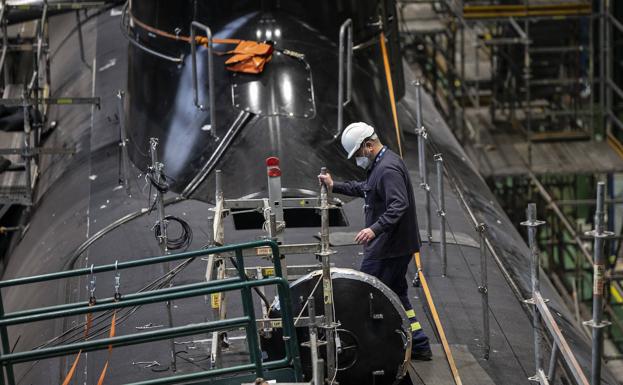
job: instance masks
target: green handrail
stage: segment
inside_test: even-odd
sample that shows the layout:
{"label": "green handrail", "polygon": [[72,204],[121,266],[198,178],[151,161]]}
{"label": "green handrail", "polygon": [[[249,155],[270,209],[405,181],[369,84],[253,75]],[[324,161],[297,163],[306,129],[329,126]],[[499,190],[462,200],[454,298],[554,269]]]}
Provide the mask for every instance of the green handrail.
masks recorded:
{"label": "green handrail", "polygon": [[[295,380],[300,380],[302,376],[298,345],[294,325],[294,320],[290,307],[285,304],[290,304],[290,292],[287,280],[283,278],[278,245],[272,241],[257,241],[175,254],[154,257],[112,264],[0,281],[0,338],[2,343],[0,385],[15,385],[13,369],[14,364],[77,353],[81,350],[86,352],[105,349],[109,346],[115,347],[139,344],[201,333],[244,327],[246,331],[251,363],[227,368],[216,369],[140,382],[141,385],[173,384],[194,379],[202,379],[225,374],[233,374],[254,371],[257,377],[264,377],[264,370],[292,368]],[[15,353],[10,353],[7,326],[136,306],[240,289],[244,316],[235,318],[199,323],[128,335],[81,342]],[[237,263],[239,277],[177,286],[146,292],[141,292],[125,295],[118,301],[113,297],[101,299],[90,305],[88,301],[22,310],[5,314],[1,288],[58,280],[105,272],[121,270],[221,253],[234,252]],[[282,311],[285,357],[280,360],[263,362],[259,343],[251,287],[276,285],[279,297],[284,305]],[[260,247],[271,247],[275,276],[267,279],[250,281],[246,277],[242,250]],[[6,370],[6,383],[4,374]]]}

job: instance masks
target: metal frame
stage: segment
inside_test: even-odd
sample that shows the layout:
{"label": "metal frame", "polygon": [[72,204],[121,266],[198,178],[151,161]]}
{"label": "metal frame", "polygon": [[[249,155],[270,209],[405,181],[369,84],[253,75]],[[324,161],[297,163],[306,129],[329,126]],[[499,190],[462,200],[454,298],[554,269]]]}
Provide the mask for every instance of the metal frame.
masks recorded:
{"label": "metal frame", "polygon": [[[280,297],[284,303],[290,303],[290,294],[288,282],[283,276],[279,259],[280,253],[278,245],[272,241],[257,241],[252,242],[142,259],[118,263],[8,280],[0,281],[0,336],[2,343],[2,354],[0,354],[0,364],[7,374],[6,382],[3,372],[0,378],[0,384],[14,385],[13,364],[33,361],[76,353],[106,349],[110,346],[114,347],[131,345],[220,330],[242,327],[246,329],[250,352],[251,364],[235,366],[230,368],[179,375],[141,382],[141,384],[173,384],[195,379],[203,379],[226,373],[233,374],[254,371],[257,377],[262,377],[265,370],[284,368],[292,368],[295,379],[299,380],[302,375],[296,334],[294,328],[294,318],[288,305],[282,307],[282,323],[286,355],[284,359],[263,363],[257,339],[257,328],[250,290],[254,287],[276,285]],[[206,322],[128,335],[81,342],[29,351],[12,353],[10,349],[7,326],[123,308],[151,303],[163,302],[181,298],[187,298],[240,289],[243,300],[244,316],[229,319]],[[100,299],[94,305],[86,301],[4,313],[1,289],[5,288],[91,275],[207,256],[231,251],[235,254],[238,266],[238,277],[220,281],[203,282],[126,295],[119,300],[112,297]],[[248,280],[244,274],[244,258],[241,250],[268,246],[271,250],[275,277],[254,281]]]}
{"label": "metal frame", "polygon": [[[531,156],[531,141],[542,140],[542,135],[533,135],[532,130],[532,123],[542,116],[533,115],[531,88],[546,83],[558,83],[559,79],[532,79],[532,55],[536,53],[531,47],[529,29],[532,22],[544,20],[571,19],[585,17],[592,23],[597,17],[585,6],[540,6],[526,3],[522,5],[479,5],[475,8],[462,0],[433,0],[446,15],[449,22],[447,29],[421,33],[422,38],[432,47],[428,51],[427,66],[431,67],[431,88],[452,126],[456,128],[457,137],[462,141],[467,139],[466,128],[473,132],[477,129],[465,118],[465,105],[480,106],[481,89],[479,79],[469,83],[465,77],[465,34],[469,32],[478,36],[477,26],[491,32],[478,37],[478,43],[475,48],[477,60],[482,56],[477,52],[481,46],[490,51],[492,68],[500,62],[500,47],[510,45],[524,45],[524,57],[522,63],[507,63],[514,68],[513,73],[517,83],[523,82],[524,86],[516,93],[513,87],[506,87],[504,96],[496,94],[494,85],[506,80],[493,76],[492,81],[493,85],[489,112],[493,122],[500,111],[507,113],[515,126],[524,132],[528,146],[528,160]],[[555,113],[544,116],[546,118],[562,114],[581,117],[590,128],[589,134],[595,134],[592,124],[594,112],[592,91],[589,101],[580,100],[579,92],[573,93],[575,102],[589,103],[591,108],[561,110],[560,106],[552,105]],[[588,52],[589,57],[586,84],[590,87],[594,87],[592,51],[593,53],[592,28],[588,27],[588,43],[574,49],[567,47],[548,47],[539,50],[553,52],[563,49],[567,52]],[[502,25],[507,26],[517,33],[517,37],[509,37],[495,38],[495,31]],[[520,108],[525,109],[526,115],[522,121],[517,120],[516,110]],[[437,54],[441,56],[445,64],[440,72],[436,61]],[[566,79],[565,82],[572,81],[577,83],[577,79]],[[460,51],[460,55],[455,55],[457,47]],[[579,130],[588,131],[583,125]],[[480,72],[477,63],[476,72]],[[437,37],[445,37],[445,41]]]}
{"label": "metal frame", "polygon": [[[326,330],[326,343],[306,343],[302,345],[312,349],[311,355],[317,355],[320,344],[326,346],[327,354],[326,358],[327,369],[325,374],[323,365],[315,365],[313,382],[322,382],[326,376],[330,383],[337,374],[337,364],[335,356],[339,346],[339,337],[336,331],[340,324],[336,322],[333,306],[332,269],[331,257],[335,252],[331,250],[329,242],[329,210],[336,207],[330,204],[329,191],[325,185],[321,185],[319,197],[303,199],[305,206],[315,205],[321,216],[320,242],[307,244],[281,244],[283,240],[282,234],[287,225],[283,220],[283,207],[301,207],[301,199],[282,198],[281,172],[278,158],[268,158],[267,165],[268,198],[257,199],[224,199],[222,176],[220,169],[215,172],[216,185],[213,230],[213,239],[216,244],[224,243],[224,227],[223,218],[237,212],[230,212],[231,208],[263,213],[265,220],[264,229],[268,238],[280,243],[280,263],[284,280],[296,280],[302,272],[309,272],[313,267],[322,269],[322,288],[324,300],[324,316],[318,316],[300,317],[297,326],[307,326],[312,329],[319,328]],[[227,267],[226,260],[232,255],[229,250],[214,255],[207,261],[206,280],[226,280],[227,272],[234,270]],[[286,265],[286,254],[315,254],[321,264],[315,266],[305,265]],[[220,365],[220,354],[219,333],[215,331],[212,335],[211,353],[212,363],[215,368]],[[226,315],[226,298],[224,293],[218,297],[218,306],[212,305],[215,319],[224,319]],[[264,246],[239,251],[244,256],[268,256],[270,249]],[[257,321],[261,324],[264,333],[271,333],[274,327],[265,311],[262,319]],[[252,267],[247,269],[251,275],[258,277],[270,276],[270,272],[264,272],[262,267]],[[325,173],[327,169],[323,167],[319,173]],[[288,271],[292,272],[293,276],[288,275]],[[307,301],[314,300],[308,297]]]}
{"label": "metal frame", "polygon": [[129,23],[126,23],[126,15],[128,12],[128,7],[129,1],[124,4],[122,10],[120,24],[121,29],[122,33],[128,42],[134,46],[152,55],[164,60],[179,64],[183,63],[184,57],[182,53],[179,57],[175,57],[164,54],[154,50],[140,43],[139,39],[131,35],[130,31],[131,31]]}
{"label": "metal frame", "polygon": [[[104,6],[105,2],[65,3],[49,4],[47,0],[42,1],[38,4],[16,5],[7,4],[6,0],[2,0],[2,8],[0,12],[0,27],[2,31],[2,51],[0,55],[0,71],[4,72],[4,80],[5,86],[9,84],[9,69],[6,64],[7,52],[16,48],[9,44],[7,29],[7,15],[14,9],[40,11],[41,15],[37,22],[36,41],[22,45],[21,50],[28,46],[33,54],[33,71],[29,81],[24,90],[21,98],[8,98],[0,99],[0,105],[18,107],[23,107],[23,135],[20,148],[0,148],[0,155],[21,155],[24,164],[11,171],[24,171],[26,178],[25,192],[18,197],[7,194],[0,197],[0,201],[25,205],[31,205],[34,186],[36,182],[38,164],[40,155],[58,154],[73,154],[75,150],[60,148],[43,148],[40,143],[43,125],[47,117],[47,105],[77,105],[88,104],[100,107],[100,97],[47,97],[42,90],[42,86],[50,86],[49,38],[47,32],[48,15],[50,10],[74,10]],[[42,122],[31,123],[29,111],[32,107],[42,118]]]}

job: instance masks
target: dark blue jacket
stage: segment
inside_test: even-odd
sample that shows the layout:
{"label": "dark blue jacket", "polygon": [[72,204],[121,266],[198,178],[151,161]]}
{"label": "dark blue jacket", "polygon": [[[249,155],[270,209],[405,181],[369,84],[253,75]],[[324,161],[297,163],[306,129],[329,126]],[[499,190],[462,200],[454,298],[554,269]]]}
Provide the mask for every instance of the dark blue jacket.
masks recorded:
{"label": "dark blue jacket", "polygon": [[367,178],[365,182],[356,181],[334,182],[333,192],[346,195],[364,197],[365,226],[370,228],[377,235],[373,240],[364,246],[364,258],[383,259],[411,255],[419,250],[421,244],[417,222],[415,200],[412,185],[405,164],[397,154],[387,148],[384,152],[379,152],[373,163],[367,171]]}

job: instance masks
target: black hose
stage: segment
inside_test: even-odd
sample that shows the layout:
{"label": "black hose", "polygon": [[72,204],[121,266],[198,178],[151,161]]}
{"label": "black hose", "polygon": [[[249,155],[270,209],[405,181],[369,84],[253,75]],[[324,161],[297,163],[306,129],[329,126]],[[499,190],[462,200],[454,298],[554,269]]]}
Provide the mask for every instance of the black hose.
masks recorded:
{"label": "black hose", "polygon": [[[167,249],[171,250],[188,249],[188,248],[192,242],[193,236],[192,230],[189,224],[184,220],[178,217],[172,215],[168,215],[163,219],[166,221],[175,222],[179,223],[182,229],[180,236],[176,238],[171,238],[167,236]],[[154,228],[154,232],[156,239],[159,239],[161,235],[161,227],[157,222]]]}
{"label": "black hose", "polygon": [[158,180],[155,176],[155,171],[151,170],[146,174],[146,175],[152,186],[161,193],[163,194],[169,191],[170,186],[164,173],[160,172],[160,177]]}

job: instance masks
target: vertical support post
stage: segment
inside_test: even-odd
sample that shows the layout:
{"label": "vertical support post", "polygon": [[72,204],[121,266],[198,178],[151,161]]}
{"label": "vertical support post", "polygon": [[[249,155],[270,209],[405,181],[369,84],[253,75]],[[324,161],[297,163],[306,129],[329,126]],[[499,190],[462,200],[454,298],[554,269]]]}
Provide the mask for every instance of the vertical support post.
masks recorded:
{"label": "vertical support post", "polygon": [[[4,377],[4,369],[6,372],[6,376],[8,385],[14,385],[15,383],[13,368],[13,366],[10,362],[5,365],[3,370],[0,370],[0,384],[3,385],[5,384]],[[10,354],[10,348],[9,339],[6,326],[2,325],[0,328],[0,336],[2,344],[2,354]],[[4,318],[4,309],[3,302],[1,294],[0,295],[0,318]]]}
{"label": "vertical support post", "polygon": [[[283,242],[283,237],[282,233],[285,226],[283,207],[282,192],[280,161],[278,157],[268,157],[266,161],[268,181],[268,197],[270,209],[270,212],[275,214],[275,228],[270,230],[270,236],[274,238],[275,241],[279,243]],[[282,254],[280,261],[284,276],[287,280],[287,264],[284,256]]]}
{"label": "vertical support post", "polygon": [[589,118],[590,126],[590,131],[591,139],[594,139],[596,131],[595,126],[595,80],[594,67],[595,53],[594,30],[594,19],[592,15],[587,17],[588,27],[588,45],[589,47],[587,55],[588,55],[588,85],[590,88],[590,100],[589,98],[590,112]]}
{"label": "vertical support post", "polygon": [[[215,206],[214,217],[212,225],[213,242],[215,246],[220,246],[224,244],[223,219],[224,200],[222,182],[222,170],[215,170]],[[210,255],[206,275],[208,281],[208,273],[210,273],[210,280],[214,279],[218,280],[224,278],[226,269],[225,260],[221,259],[219,255]],[[214,331],[211,335],[211,348],[210,353],[211,367],[216,368],[221,366],[221,337],[225,333],[221,331]],[[225,293],[211,293],[211,309],[215,320],[223,320],[226,316],[226,310]],[[216,272],[212,273],[213,268],[216,267]]]}
{"label": "vertical support post", "polygon": [[480,107],[480,75],[479,52],[479,42],[478,39],[474,45],[475,68],[475,81],[476,93],[475,97],[476,101],[476,107],[479,111]]}
{"label": "vertical support post", "polygon": [[486,243],[485,238],[486,224],[482,223],[479,223],[476,228],[480,238],[480,253],[481,275],[481,283],[478,289],[481,294],[483,319],[483,357],[485,360],[489,360],[490,348],[490,336],[489,317],[488,294],[487,264],[486,253]]}
{"label": "vertical support post", "polygon": [[121,148],[122,161],[123,173],[123,180],[118,182],[122,183],[125,189],[128,196],[131,196],[129,181],[129,156],[127,146],[128,141],[125,124],[125,118],[124,101],[125,95],[124,91],[120,90],[117,92],[118,104],[118,115],[120,131],[120,140],[119,145]]}
{"label": "vertical support post", "polygon": [[605,39],[604,45],[605,49],[604,57],[605,63],[605,92],[606,112],[608,116],[606,120],[606,126],[604,136],[611,131],[611,126],[612,122],[609,118],[611,113],[613,115],[612,96],[612,88],[609,83],[613,81],[612,74],[612,62],[613,58],[611,53],[612,41],[612,23],[610,20],[611,15],[610,10],[610,0],[602,0],[601,2],[605,8],[605,13],[603,16],[605,19],[604,27]]}
{"label": "vertical support post", "polygon": [[592,320],[583,323],[592,328],[592,354],[591,377],[591,385],[601,385],[601,365],[603,353],[603,328],[611,324],[603,319],[604,293],[605,259],[604,254],[604,248],[605,238],[612,236],[613,232],[605,231],[605,213],[604,209],[605,187],[604,181],[597,184],[597,204],[594,219],[595,225],[595,229],[585,234],[594,237],[593,276],[593,303]]}
{"label": "vertical support post", "polygon": [[26,184],[26,190],[28,194],[28,201],[32,203],[32,169],[31,171],[32,163],[32,153],[31,132],[30,119],[28,111],[27,97],[28,97],[27,93],[24,93],[23,98],[23,118],[24,124],[23,133],[22,154],[22,158],[25,162]]}
{"label": "vertical support post", "polygon": [[[321,252],[324,253],[329,251],[330,240],[329,239],[329,218],[328,189],[325,183],[322,183],[321,186],[320,196],[321,206],[321,231],[320,235],[321,243]],[[322,175],[326,175],[327,171],[327,167],[322,167],[320,173]]]}
{"label": "vertical support post", "polygon": [[558,357],[560,352],[557,344],[554,341],[552,348],[549,365],[547,376],[548,380],[552,383],[555,383],[555,380],[557,364]]}
{"label": "vertical support post", "polygon": [[[352,19],[348,19],[341,25],[339,34],[338,63],[338,88],[337,111],[338,117],[336,134],[334,136],[335,139],[341,135],[343,127],[343,107],[349,103],[351,99],[352,89],[352,55],[353,47],[352,24]],[[344,58],[346,54],[346,100],[344,100]]]}
{"label": "vertical support post", "polygon": [[321,363],[318,356],[318,348],[317,331],[315,311],[315,299],[313,295],[308,298],[308,313],[310,322],[309,329],[309,338],[310,336],[309,346],[311,351],[312,371],[312,377],[313,385],[320,385],[324,384],[324,378]]}
{"label": "vertical support post", "polygon": [[523,75],[524,79],[525,95],[525,104],[526,129],[528,156],[528,168],[532,169],[532,133],[531,94],[531,66],[530,49],[529,30],[530,22],[529,18],[526,18],[524,26],[524,31],[525,35],[524,40],[524,71]]}
{"label": "vertical support post", "polygon": [[[326,185],[322,182],[320,193],[321,227],[321,251],[316,255],[321,261],[323,274],[322,276],[324,307],[327,354],[327,377],[331,382],[337,374],[336,365],[336,330],[337,324],[335,321],[335,315],[333,301],[333,293],[330,261],[330,257],[334,252],[330,250],[329,237],[329,214],[328,189]],[[326,174],[326,167],[322,167],[320,173]]]}
{"label": "vertical support post", "polygon": [[4,82],[4,87],[10,84],[9,73],[7,69],[6,62],[6,57],[8,50],[8,33],[7,29],[8,27],[8,23],[6,18],[7,14],[6,0],[2,0],[1,3],[2,9],[0,12],[0,21],[3,35],[2,38],[3,49],[2,50],[2,56],[0,60],[0,69],[3,70]]}
{"label": "vertical support post", "polygon": [[490,62],[491,84],[491,98],[489,108],[490,119],[492,123],[496,123],[496,111],[498,94],[497,85],[497,77],[496,79],[498,57],[497,52],[497,45],[490,46]]}
{"label": "vertical support post", "polygon": [[416,80],[414,84],[416,88],[416,133],[418,136],[418,160],[420,176],[421,181],[420,186],[425,192],[426,206],[426,233],[429,244],[432,240],[431,210],[430,203],[430,187],[428,184],[427,168],[426,163],[425,142],[427,138],[427,133],[423,125],[422,108],[421,85],[420,81]]}
{"label": "vertical support post", "polygon": [[443,171],[443,161],[442,154],[435,154],[434,159],[436,163],[437,175],[438,206],[439,210],[437,212],[440,218],[440,248],[442,260],[442,277],[446,277],[447,273],[447,261],[446,238],[446,223],[445,200],[444,194]]}
{"label": "vertical support post", "polygon": [[460,52],[461,68],[460,91],[461,99],[459,105],[461,109],[461,120],[460,124],[461,130],[461,138],[464,142],[466,135],[465,128],[465,111],[466,99],[468,96],[468,92],[466,84],[465,63],[465,24],[460,22],[461,43]]}
{"label": "vertical support post", "polygon": [[530,264],[531,282],[532,298],[525,301],[533,306],[533,332],[535,359],[535,375],[529,379],[535,381],[539,381],[539,374],[542,373],[542,334],[541,315],[535,302],[536,294],[540,294],[540,258],[537,241],[537,227],[544,224],[546,222],[537,220],[536,203],[529,203],[527,210],[527,220],[520,225],[528,227],[528,240],[531,253]]}
{"label": "vertical support post", "polygon": [[604,0],[599,2],[599,16],[600,14],[599,23],[599,43],[600,51],[599,68],[600,94],[599,103],[601,107],[601,127],[603,136],[607,135],[606,127],[609,120],[609,112],[606,108],[606,89],[608,80],[606,76],[606,52],[607,48],[606,41],[606,32],[607,16],[606,0]]}
{"label": "vertical support post", "polygon": [[[162,194],[159,190],[156,190],[158,205],[157,203],[158,225],[160,233],[158,241],[163,255],[168,252],[167,245],[167,229],[165,215],[164,204]],[[150,137],[150,143],[151,171],[155,180],[157,183],[161,182],[161,177],[164,165],[158,161],[157,150],[158,142],[158,138]]]}
{"label": "vertical support post", "polygon": [[86,67],[90,69],[91,69],[91,67],[87,62],[85,56],[82,27],[82,22],[80,16],[80,10],[76,10],[75,12],[76,18],[78,37],[80,56],[81,60]]}
{"label": "vertical support post", "polygon": [[[256,376],[259,378],[263,377],[262,356],[259,343],[254,306],[251,292],[251,288],[249,286],[242,288],[242,302],[244,315],[250,319],[245,329],[251,362],[255,365]],[[244,267],[244,259],[241,249],[236,249],[235,254],[238,272],[240,279],[247,280]]]}
{"label": "vertical support post", "polygon": [[[167,224],[164,206],[164,199],[163,194],[160,190],[156,189],[157,198],[157,207],[159,235],[158,240],[162,254],[163,255],[168,254],[168,247]],[[157,138],[151,137],[150,142],[151,170],[156,183],[160,183],[163,172],[164,165],[158,161],[157,150],[158,142]],[[176,357],[174,340],[170,338],[170,352],[171,368],[174,373],[176,370]],[[171,301],[167,301],[166,303],[168,322],[168,326],[173,328],[172,306]],[[168,273],[170,270],[170,263],[166,262],[163,267],[164,273]]]}

